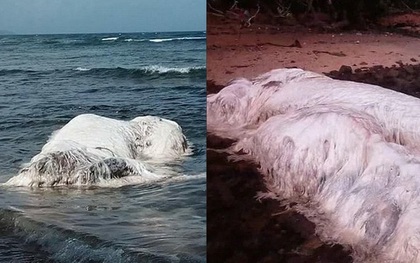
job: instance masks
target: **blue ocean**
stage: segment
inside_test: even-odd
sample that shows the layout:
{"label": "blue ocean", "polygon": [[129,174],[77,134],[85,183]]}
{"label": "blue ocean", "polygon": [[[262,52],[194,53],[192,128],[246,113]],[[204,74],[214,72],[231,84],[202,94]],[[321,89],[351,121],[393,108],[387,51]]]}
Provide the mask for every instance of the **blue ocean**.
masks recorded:
{"label": "blue ocean", "polygon": [[20,167],[39,152],[51,134],[79,114],[90,113],[121,120],[129,120],[139,116],[153,115],[172,120],[178,123],[193,146],[193,154],[176,168],[180,175],[176,178],[153,183],[111,188],[56,187],[44,188],[10,187],[0,186],[0,262],[205,262],[206,248],[206,187],[205,140],[206,132],[205,81],[206,45],[205,32],[162,32],[156,33],[69,34],[49,35],[0,35],[0,184],[18,173]]}

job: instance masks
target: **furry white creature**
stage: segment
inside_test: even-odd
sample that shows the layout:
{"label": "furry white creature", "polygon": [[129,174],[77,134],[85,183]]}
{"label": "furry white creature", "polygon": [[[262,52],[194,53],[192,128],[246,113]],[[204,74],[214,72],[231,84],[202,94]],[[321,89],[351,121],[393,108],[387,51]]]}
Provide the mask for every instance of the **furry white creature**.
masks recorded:
{"label": "furry white creature", "polygon": [[274,198],[284,205],[296,203],[295,208],[315,223],[317,233],[322,240],[331,243],[339,243],[351,249],[355,262],[420,262],[420,157],[419,153],[420,137],[420,100],[409,96],[371,85],[330,79],[318,74],[297,69],[283,69],[272,71],[251,81],[243,79],[235,82],[217,94],[208,96],[208,131],[224,137],[236,138],[237,143],[230,149],[236,159],[246,159],[258,163],[266,186],[266,192],[259,195],[260,198]]}
{"label": "furry white creature", "polygon": [[347,81],[334,80],[323,75],[299,69],[276,69],[251,80],[241,79],[236,80],[216,94],[209,95],[207,99],[207,127],[211,132],[233,138],[240,136],[240,131],[258,125],[273,116],[293,111],[297,109],[319,105],[331,106],[338,105],[350,109],[367,113],[374,117],[380,125],[386,127],[395,142],[415,148],[420,147],[420,100],[416,98],[377,86]]}
{"label": "furry white creature", "polygon": [[58,131],[54,132],[39,154],[33,157],[31,161],[23,166],[18,175],[8,180],[5,185],[30,186],[81,185],[91,185],[112,179],[132,176],[136,176],[144,181],[155,179],[162,177],[149,170],[145,161],[162,162],[171,161],[189,152],[188,144],[180,126],[176,122],[153,116],[138,117],[129,121],[116,120],[91,114],[83,114],[74,118]]}

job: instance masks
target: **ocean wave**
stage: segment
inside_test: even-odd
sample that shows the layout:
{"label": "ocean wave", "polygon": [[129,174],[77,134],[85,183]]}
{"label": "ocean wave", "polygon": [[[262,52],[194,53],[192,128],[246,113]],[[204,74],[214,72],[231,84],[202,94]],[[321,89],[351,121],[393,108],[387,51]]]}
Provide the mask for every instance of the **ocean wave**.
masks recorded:
{"label": "ocean wave", "polygon": [[78,73],[101,77],[105,76],[110,77],[125,78],[129,78],[156,77],[162,76],[169,77],[183,77],[204,77],[206,73],[206,68],[204,67],[192,66],[194,67],[168,67],[157,65],[151,65],[138,68],[125,68],[121,67],[111,68],[89,68],[79,67],[73,70],[80,72]]}
{"label": "ocean wave", "polygon": [[89,68],[78,67],[75,69],[73,70],[80,71],[88,71],[92,69]]}
{"label": "ocean wave", "polygon": [[[67,38],[48,38],[37,40],[33,43],[37,44],[55,46],[65,45],[66,46],[83,46],[100,45],[120,43],[129,43],[133,44],[135,42],[158,43],[172,41],[198,41],[207,39],[205,36],[198,36],[176,37],[164,37],[158,38],[138,36],[124,36],[104,37],[100,37],[79,38],[75,38],[71,39]],[[0,42],[1,45],[10,45],[27,44],[34,40],[29,39],[25,41],[20,41],[12,39],[10,40],[6,39],[2,39]]]}
{"label": "ocean wave", "polygon": [[53,39],[47,39],[45,40],[44,40],[40,43],[45,44],[50,44],[48,45],[55,44],[61,44],[63,43],[59,40]]}
{"label": "ocean wave", "polygon": [[126,68],[122,67],[108,68],[92,68],[80,66],[72,69],[50,69],[42,70],[18,69],[4,69],[0,70],[0,76],[15,75],[28,75],[33,76],[35,75],[40,76],[52,74],[81,74],[93,76],[107,77],[126,78],[158,77],[160,76],[171,77],[205,77],[206,72],[206,68],[203,66],[179,67],[167,67],[159,65],[151,65],[137,68]]}
{"label": "ocean wave", "polygon": [[0,209],[0,219],[2,230],[2,235],[16,237],[20,239],[25,243],[29,245],[34,245],[43,251],[49,254],[54,261],[61,262],[176,262],[181,259],[177,256],[158,255],[148,252],[135,252],[107,241],[102,240],[95,236],[84,233],[80,233],[70,229],[66,229],[56,226],[46,224],[29,218],[22,210],[10,208],[11,209]]}
{"label": "ocean wave", "polygon": [[140,68],[140,69],[146,71],[144,72],[159,73],[166,73],[170,72],[185,73],[189,73],[193,71],[198,70],[205,69],[205,67],[192,67],[170,68],[162,66],[154,65],[152,66],[148,66]]}
{"label": "ocean wave", "polygon": [[204,40],[207,38],[205,37],[181,37],[177,38],[167,38],[157,39],[159,38],[153,39],[149,39],[150,42],[160,43],[161,42],[172,41],[189,40]]}
{"label": "ocean wave", "polygon": [[119,37],[109,37],[107,38],[103,38],[100,40],[105,41],[114,41],[119,39]]}
{"label": "ocean wave", "polygon": [[1,70],[0,71],[0,76],[12,75],[17,74],[26,74],[37,73],[38,71],[22,69],[3,69]]}

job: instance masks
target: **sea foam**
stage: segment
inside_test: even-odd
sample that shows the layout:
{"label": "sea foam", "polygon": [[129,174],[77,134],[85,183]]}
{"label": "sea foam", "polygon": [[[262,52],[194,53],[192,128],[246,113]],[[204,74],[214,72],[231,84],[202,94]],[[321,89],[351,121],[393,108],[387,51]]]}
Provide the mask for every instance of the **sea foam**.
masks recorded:
{"label": "sea foam", "polygon": [[90,68],[78,67],[74,70],[79,71],[87,71],[92,70]]}
{"label": "sea foam", "polygon": [[149,66],[142,67],[140,68],[146,72],[146,73],[150,72],[151,73],[168,73],[172,72],[181,73],[189,73],[193,70],[205,69],[205,67],[168,67],[156,65],[153,65]]}
{"label": "sea foam", "polygon": [[114,41],[119,39],[119,37],[109,37],[107,38],[103,38],[100,40],[105,41]]}
{"label": "sea foam", "polygon": [[163,42],[181,40],[203,40],[207,38],[205,37],[181,37],[179,38],[171,38],[155,39],[151,39],[148,41],[153,42],[157,42],[155,43]]}

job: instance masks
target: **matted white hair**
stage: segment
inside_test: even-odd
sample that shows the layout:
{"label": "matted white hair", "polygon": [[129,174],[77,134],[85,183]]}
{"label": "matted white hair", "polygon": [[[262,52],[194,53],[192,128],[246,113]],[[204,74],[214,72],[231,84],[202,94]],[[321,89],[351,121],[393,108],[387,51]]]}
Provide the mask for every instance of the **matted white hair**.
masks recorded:
{"label": "matted white hair", "polygon": [[268,72],[253,80],[237,80],[217,94],[208,95],[208,132],[238,140],[230,149],[234,159],[247,159],[259,164],[267,192],[259,194],[260,198],[274,198],[284,205],[295,203],[294,209],[298,210],[315,223],[317,234],[327,243],[339,243],[351,249],[355,262],[420,262],[420,176],[420,99],[376,86],[346,81],[333,80],[322,75],[297,69],[280,69]]}
{"label": "matted white hair", "polygon": [[135,181],[148,181],[157,179],[163,176],[155,174],[152,166],[146,161],[161,162],[168,162],[189,154],[191,150],[181,128],[176,122],[153,116],[138,117],[130,121],[116,120],[92,114],[83,114],[74,118],[62,128],[54,132],[39,154],[33,157],[31,161],[23,166],[18,175],[7,181],[5,185],[32,186],[78,185],[96,185],[108,180],[133,176],[137,176],[143,179]]}

